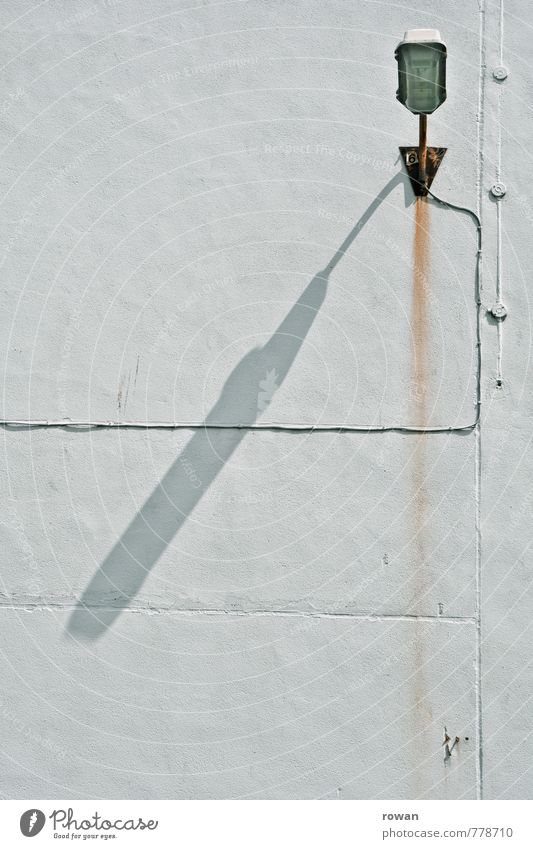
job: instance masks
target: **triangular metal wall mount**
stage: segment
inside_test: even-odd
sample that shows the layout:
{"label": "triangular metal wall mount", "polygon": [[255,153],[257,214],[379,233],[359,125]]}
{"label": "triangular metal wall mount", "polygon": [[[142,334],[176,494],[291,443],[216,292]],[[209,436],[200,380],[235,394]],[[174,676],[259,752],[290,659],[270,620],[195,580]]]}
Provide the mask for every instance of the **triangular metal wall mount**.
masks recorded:
{"label": "triangular metal wall mount", "polygon": [[416,145],[412,147],[399,147],[400,153],[411,183],[415,196],[423,196],[427,195],[427,191],[430,187],[447,150],[447,148],[428,147],[427,152],[426,175],[426,183],[424,187],[419,181],[418,160],[419,149]]}

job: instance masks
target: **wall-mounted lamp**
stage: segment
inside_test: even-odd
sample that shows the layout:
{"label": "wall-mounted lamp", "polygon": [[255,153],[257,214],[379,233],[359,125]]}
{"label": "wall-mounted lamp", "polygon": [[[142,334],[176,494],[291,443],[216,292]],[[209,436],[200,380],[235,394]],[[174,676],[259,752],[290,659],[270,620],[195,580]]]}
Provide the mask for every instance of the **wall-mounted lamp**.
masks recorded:
{"label": "wall-mounted lamp", "polygon": [[427,147],[427,115],[432,113],[446,100],[446,46],[441,40],[439,31],[431,29],[413,29],[406,32],[403,40],[396,49],[395,56],[398,63],[398,82],[397,99],[413,113],[419,115],[419,147],[399,147],[416,196],[426,196],[447,148]]}

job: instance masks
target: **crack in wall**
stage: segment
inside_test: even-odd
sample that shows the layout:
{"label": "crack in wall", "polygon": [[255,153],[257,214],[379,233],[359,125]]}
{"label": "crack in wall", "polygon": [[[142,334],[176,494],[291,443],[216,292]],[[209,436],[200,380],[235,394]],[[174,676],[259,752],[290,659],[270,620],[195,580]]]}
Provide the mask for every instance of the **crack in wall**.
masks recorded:
{"label": "crack in wall", "polygon": [[[447,616],[407,614],[374,614],[345,612],[267,609],[244,610],[228,608],[175,607],[147,604],[120,608],[121,613],[161,614],[194,616],[271,617],[321,619],[347,619],[368,622],[396,621],[401,622],[433,622],[462,625],[475,625],[477,621],[473,616]],[[70,612],[80,607],[76,602],[62,603],[47,601],[32,601],[8,602],[0,602],[0,610],[16,610],[29,613],[41,611],[60,612]],[[84,609],[90,611],[109,611],[118,609],[110,603],[85,605]]]}

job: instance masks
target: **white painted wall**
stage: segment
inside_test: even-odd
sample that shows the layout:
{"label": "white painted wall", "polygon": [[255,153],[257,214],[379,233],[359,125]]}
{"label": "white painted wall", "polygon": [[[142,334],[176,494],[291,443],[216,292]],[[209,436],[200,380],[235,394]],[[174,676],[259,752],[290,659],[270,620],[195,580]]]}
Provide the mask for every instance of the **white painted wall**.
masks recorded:
{"label": "white painted wall", "polygon": [[[179,429],[8,426],[3,429],[3,474],[7,495],[2,517],[0,794],[4,797],[219,798],[523,798],[532,794],[530,625],[531,399],[529,388],[530,319],[527,284],[532,262],[530,29],[524,4],[506,0],[502,28],[499,1],[421,3],[416,16],[406,3],[306,0],[233,0],[222,2],[83,0],[38,4],[9,0],[2,4],[3,101],[0,110],[3,420],[180,423]],[[395,101],[394,47],[407,27],[438,26],[449,46],[448,101],[430,120],[430,143],[449,148],[433,189],[443,198],[481,211],[483,228],[481,427],[464,429],[476,420],[476,230],[472,218],[431,203],[419,237],[427,246],[426,295],[416,311],[415,208],[397,146],[417,142],[417,121]],[[442,433],[309,431],[326,425],[377,429],[425,426],[452,430]],[[510,314],[498,325],[486,313],[500,299]],[[461,740],[445,762],[443,729]],[[506,81],[495,82],[492,68],[504,64],[512,69]],[[488,192],[498,178],[508,187],[497,203]]]}

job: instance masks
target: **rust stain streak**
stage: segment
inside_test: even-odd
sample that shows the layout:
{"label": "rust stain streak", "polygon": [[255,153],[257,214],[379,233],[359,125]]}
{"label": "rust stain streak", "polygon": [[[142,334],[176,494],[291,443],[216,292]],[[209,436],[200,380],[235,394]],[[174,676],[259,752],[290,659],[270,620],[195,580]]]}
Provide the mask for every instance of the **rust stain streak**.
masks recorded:
{"label": "rust stain streak", "polygon": [[[428,424],[429,327],[428,305],[430,252],[429,247],[429,205],[424,197],[416,197],[415,208],[411,312],[410,319],[412,370],[411,391],[411,418],[415,426],[423,428]],[[426,434],[418,434],[415,438],[411,463],[411,533],[413,541],[413,605],[416,613],[424,612],[420,605],[424,603],[427,589],[427,565],[426,515],[427,511],[426,458]],[[425,625],[417,621],[415,625],[413,692],[413,737],[416,741],[415,750],[418,754],[425,750],[426,730],[431,722],[431,709],[426,700],[426,684],[424,667],[427,657],[424,633]],[[413,798],[420,798],[425,791],[421,783],[422,775],[415,769]]]}
{"label": "rust stain streak", "polygon": [[[412,376],[412,409],[411,414],[414,424],[418,427],[427,427],[427,397],[429,344],[428,339],[429,235],[429,206],[425,198],[417,197],[415,208],[415,224],[413,244],[413,268],[411,314]],[[425,590],[424,570],[425,552],[424,528],[427,502],[427,495],[425,485],[426,469],[425,454],[427,435],[419,434],[415,438],[412,472],[413,530],[415,542],[416,591],[418,601]]]}
{"label": "rust stain streak", "polygon": [[411,309],[411,329],[414,387],[413,398],[414,404],[415,424],[420,427],[424,427],[427,422],[427,381],[428,359],[428,303],[429,237],[429,207],[427,201],[423,198],[417,197],[415,204],[415,226],[413,244],[413,285]]}

